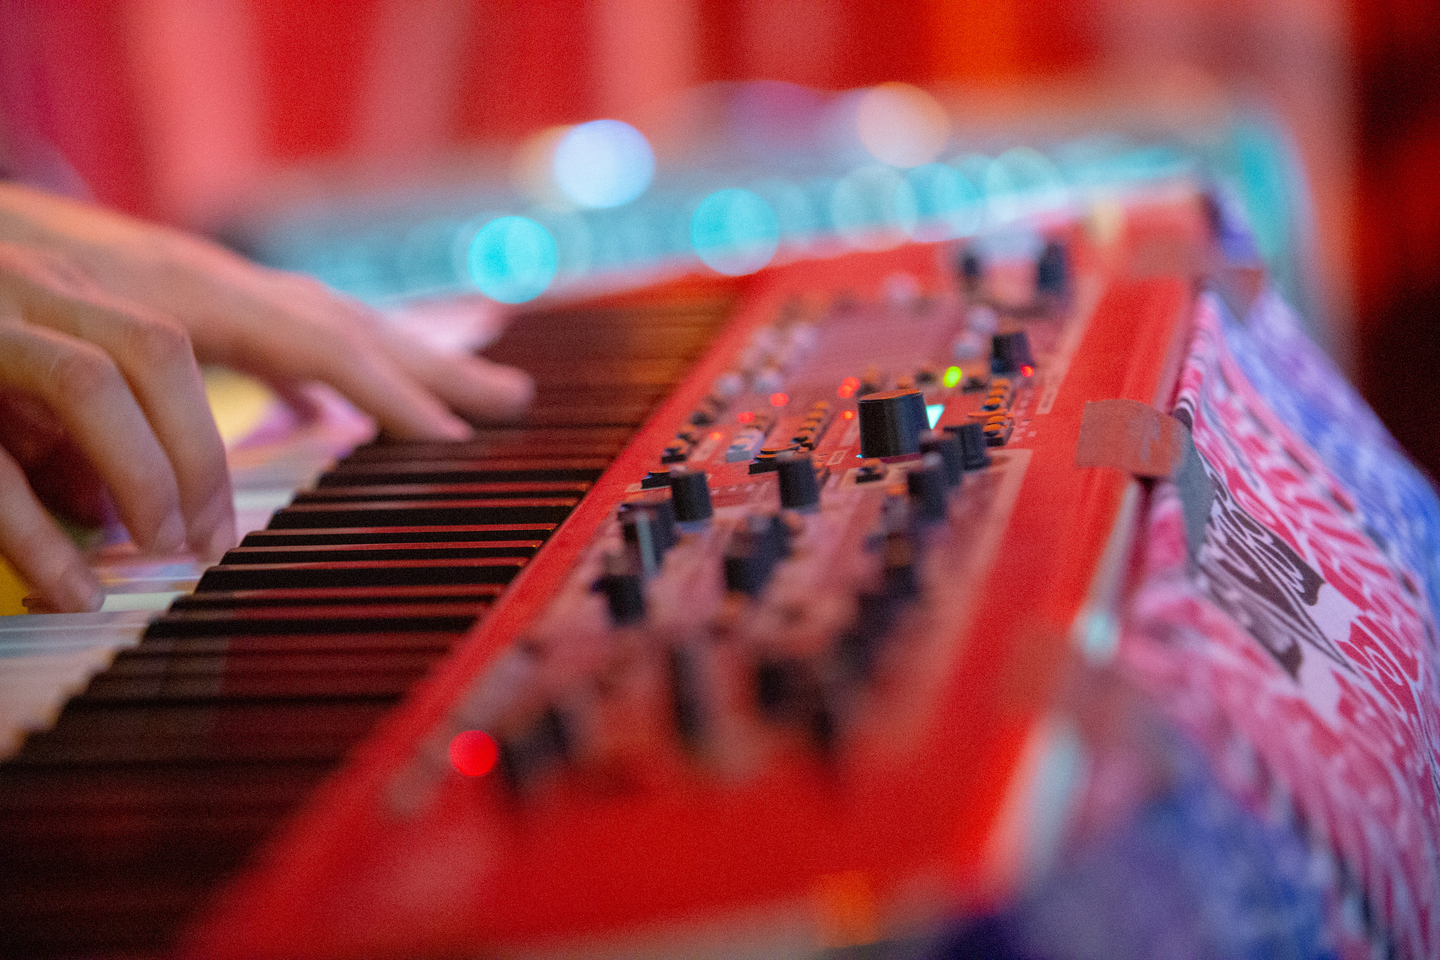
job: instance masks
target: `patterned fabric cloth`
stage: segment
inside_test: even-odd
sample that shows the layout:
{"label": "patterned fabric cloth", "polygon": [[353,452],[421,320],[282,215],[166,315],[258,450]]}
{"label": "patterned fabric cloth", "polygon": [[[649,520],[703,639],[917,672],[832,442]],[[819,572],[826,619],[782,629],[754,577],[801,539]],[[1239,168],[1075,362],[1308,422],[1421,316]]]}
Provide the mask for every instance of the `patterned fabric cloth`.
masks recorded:
{"label": "patterned fabric cloth", "polygon": [[1197,509],[1195,485],[1155,484],[1144,539],[1140,578],[1108,676],[1112,687],[1137,688],[1156,722],[1169,777],[1120,821],[1078,834],[1054,869],[1003,913],[963,927],[933,952],[945,957],[1440,957],[1440,675],[1434,612],[1440,605],[1440,506],[1431,487],[1319,350],[1304,337],[1293,313],[1277,295],[1264,294],[1243,320],[1230,316],[1219,296],[1199,299],[1191,344],[1172,411],[1189,428],[1209,485],[1200,508],[1209,521],[1186,532],[1185,513]]}

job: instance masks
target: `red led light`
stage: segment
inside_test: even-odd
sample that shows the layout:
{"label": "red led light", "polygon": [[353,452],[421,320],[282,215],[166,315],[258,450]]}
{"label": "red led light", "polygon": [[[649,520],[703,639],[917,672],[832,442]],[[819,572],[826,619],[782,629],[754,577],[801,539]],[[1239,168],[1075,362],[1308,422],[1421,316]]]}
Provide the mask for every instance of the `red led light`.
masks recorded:
{"label": "red led light", "polygon": [[771,395],[769,399],[770,404],[775,407],[782,407],[789,403],[789,397],[787,393],[781,392],[776,392]]}
{"label": "red led light", "polygon": [[752,411],[744,411],[737,414],[736,418],[739,423],[746,424],[752,423],[756,417]]}
{"label": "red led light", "polygon": [[848,398],[854,395],[860,384],[859,379],[853,376],[845,377],[837,391],[838,396],[842,398]]}
{"label": "red led light", "polygon": [[1021,375],[1028,378],[1034,374],[1034,367],[1028,364],[1020,366],[1020,371]]}
{"label": "red led light", "polygon": [[854,418],[855,412],[850,410],[842,411],[842,419],[848,420]]}
{"label": "red led light", "polygon": [[493,738],[481,731],[470,730],[460,732],[451,741],[448,752],[451,764],[461,774],[471,777],[483,776],[491,771],[498,760],[498,747]]}

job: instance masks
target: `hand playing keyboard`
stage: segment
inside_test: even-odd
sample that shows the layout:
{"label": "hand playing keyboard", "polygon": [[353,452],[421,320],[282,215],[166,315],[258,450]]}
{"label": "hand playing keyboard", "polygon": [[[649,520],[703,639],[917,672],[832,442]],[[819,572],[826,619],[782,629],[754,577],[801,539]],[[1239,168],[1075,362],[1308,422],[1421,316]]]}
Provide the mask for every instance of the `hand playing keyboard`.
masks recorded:
{"label": "hand playing keyboard", "polygon": [[224,364],[269,381],[283,394],[310,380],[330,383],[396,437],[458,439],[470,434],[469,420],[513,420],[525,410],[534,388],[526,374],[473,356],[441,354],[390,331],[373,311],[306,278],[265,269],[195,237],[9,184],[0,184],[0,551],[52,609],[68,611],[95,609],[104,597],[77,550],[46,512],[46,507],[84,522],[98,519],[107,495],[138,546],[157,551],[189,550],[213,558],[235,543],[235,522],[223,447],[205,399],[197,361]]}

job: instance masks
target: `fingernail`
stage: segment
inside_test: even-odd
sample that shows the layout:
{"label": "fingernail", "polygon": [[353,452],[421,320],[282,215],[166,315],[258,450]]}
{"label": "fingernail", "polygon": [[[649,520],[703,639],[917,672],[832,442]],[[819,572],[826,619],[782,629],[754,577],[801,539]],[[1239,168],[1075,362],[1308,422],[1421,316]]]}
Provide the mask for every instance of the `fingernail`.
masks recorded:
{"label": "fingernail", "polygon": [[233,548],[237,542],[236,530],[233,522],[227,522],[219,525],[214,531],[205,549],[204,558],[208,560],[218,560],[229,550]]}
{"label": "fingernail", "polygon": [[163,522],[152,540],[152,551],[159,553],[175,553],[182,552],[186,546],[186,532],[184,520],[179,511],[172,511]]}
{"label": "fingernail", "polygon": [[191,527],[192,533],[189,542],[191,549],[203,560],[217,560],[227,551],[235,546],[237,542],[233,503],[233,496],[227,484],[217,492],[197,515]]}
{"label": "fingernail", "polygon": [[457,417],[452,415],[446,417],[442,423],[442,430],[444,434],[444,439],[455,440],[464,440],[472,438],[474,434],[474,427]]}
{"label": "fingernail", "polygon": [[60,595],[54,598],[60,609],[67,612],[93,612],[99,610],[103,604],[105,597],[104,591],[87,566],[82,563],[69,566],[59,583],[57,591]]}
{"label": "fingernail", "polygon": [[500,366],[494,370],[497,385],[509,401],[518,407],[528,407],[535,395],[535,380],[528,374],[516,368]]}

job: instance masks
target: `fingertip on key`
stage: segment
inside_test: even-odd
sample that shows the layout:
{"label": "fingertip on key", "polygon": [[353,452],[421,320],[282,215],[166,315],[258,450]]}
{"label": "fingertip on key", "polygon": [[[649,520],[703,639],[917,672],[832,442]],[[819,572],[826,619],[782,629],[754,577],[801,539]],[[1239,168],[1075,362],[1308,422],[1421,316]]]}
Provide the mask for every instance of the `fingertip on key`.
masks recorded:
{"label": "fingertip on key", "polygon": [[149,546],[150,550],[156,553],[176,553],[183,552],[187,547],[186,526],[183,516],[177,510],[169,513],[151,539]]}

